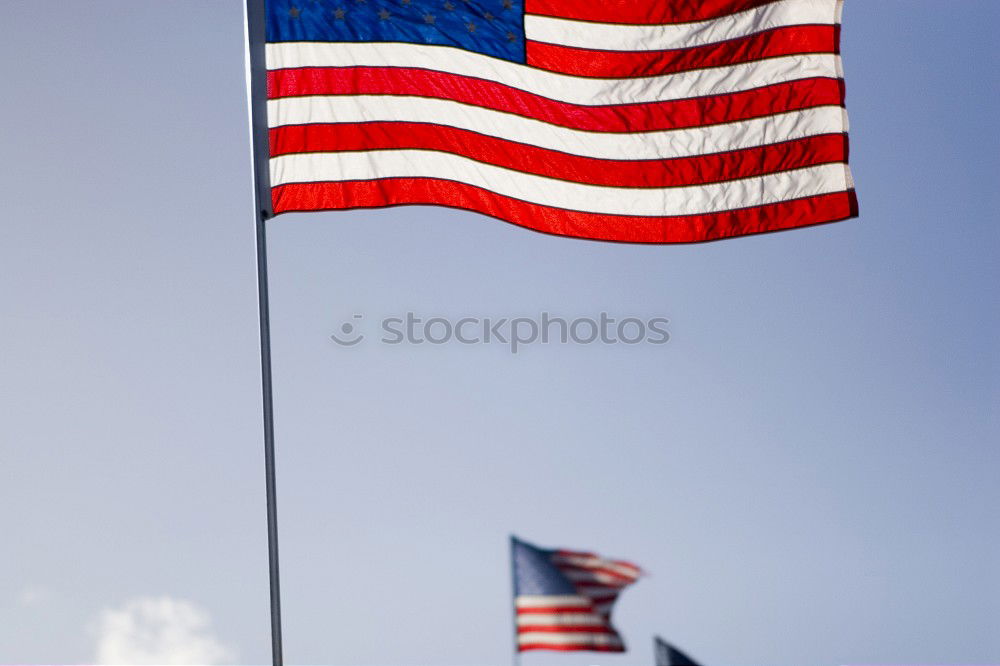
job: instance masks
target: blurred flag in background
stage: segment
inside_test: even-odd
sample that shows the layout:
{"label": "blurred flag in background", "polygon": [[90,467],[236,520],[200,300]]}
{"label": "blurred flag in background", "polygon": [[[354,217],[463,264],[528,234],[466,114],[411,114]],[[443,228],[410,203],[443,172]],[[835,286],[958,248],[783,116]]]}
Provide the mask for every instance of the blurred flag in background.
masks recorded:
{"label": "blurred flag in background", "polygon": [[699,666],[699,664],[692,659],[686,654],[658,636],[654,638],[655,666]]}
{"label": "blurred flag in background", "polygon": [[606,559],[591,553],[554,549],[542,549],[512,537],[511,548],[515,619],[518,651],[537,649],[625,652],[625,645],[610,621],[613,606],[622,590],[640,577],[642,571],[632,563]]}

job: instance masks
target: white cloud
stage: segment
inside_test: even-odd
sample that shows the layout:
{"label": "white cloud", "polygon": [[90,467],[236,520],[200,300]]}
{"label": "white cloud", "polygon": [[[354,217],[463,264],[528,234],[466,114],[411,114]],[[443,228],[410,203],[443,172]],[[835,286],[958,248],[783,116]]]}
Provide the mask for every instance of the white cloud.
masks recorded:
{"label": "white cloud", "polygon": [[95,661],[101,664],[212,664],[236,661],[235,652],[216,638],[211,631],[211,618],[205,610],[190,602],[163,596],[155,598],[136,598],[116,609],[106,609],[101,613],[97,626],[98,637]]}

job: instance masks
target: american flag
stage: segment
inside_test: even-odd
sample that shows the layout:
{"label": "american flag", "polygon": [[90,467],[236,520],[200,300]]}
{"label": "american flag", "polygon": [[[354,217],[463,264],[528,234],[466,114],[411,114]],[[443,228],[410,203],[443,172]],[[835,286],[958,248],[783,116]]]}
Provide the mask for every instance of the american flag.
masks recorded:
{"label": "american flag", "polygon": [[692,658],[675,646],[656,636],[654,639],[654,644],[655,666],[700,666]]}
{"label": "american flag", "polygon": [[413,204],[437,204],[472,210],[551,234],[630,242],[692,242],[809,225],[855,217],[857,206],[849,168],[843,78],[839,49],[842,0],[248,0],[266,14],[266,116],[271,213]]}
{"label": "american flag", "polygon": [[641,573],[639,567],[627,562],[607,559],[591,553],[565,550],[550,550],[542,549],[511,537],[515,619],[518,651],[537,649],[624,652],[625,646],[610,621],[612,607],[623,589],[637,580]]}

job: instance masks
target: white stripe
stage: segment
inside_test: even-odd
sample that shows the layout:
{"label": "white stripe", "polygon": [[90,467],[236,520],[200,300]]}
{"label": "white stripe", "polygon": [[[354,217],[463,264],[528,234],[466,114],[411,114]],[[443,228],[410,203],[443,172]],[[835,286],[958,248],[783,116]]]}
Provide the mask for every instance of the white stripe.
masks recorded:
{"label": "white stripe", "polygon": [[587,185],[518,172],[453,154],[419,150],[386,150],[365,152],[297,154],[278,156],[270,160],[271,184],[277,186],[287,183],[363,180],[398,177],[434,177],[468,184],[521,200],[559,208],[597,213],[648,216],[667,216],[709,213],[760,205],[845,190],[847,186],[844,164],[832,164],[708,185],[667,188],[624,188]]}
{"label": "white stripe", "polygon": [[529,14],[525,16],[526,39],[580,48],[623,51],[643,51],[687,48],[720,42],[786,26],[815,24],[833,25],[838,23],[837,0],[782,0],[773,3],[716,19],[690,23],[659,25],[632,25],[577,21]]}
{"label": "white stripe", "polygon": [[558,101],[583,105],[602,105],[653,102],[731,93],[779,83],[815,77],[839,77],[841,57],[831,54],[814,54],[772,58],[748,63],[641,78],[605,79],[576,77],[547,71],[452,47],[414,44],[333,42],[325,43],[286,42],[267,44],[266,66],[271,70],[287,68],[368,66],[377,67],[421,68],[493,81]]}
{"label": "white stripe", "polygon": [[411,122],[447,125],[499,138],[571,154],[610,160],[636,160],[684,157],[730,151],[822,134],[846,132],[845,113],[840,106],[818,107],[731,123],[701,127],[626,133],[597,132],[567,128],[533,119],[447,100],[415,97],[359,96],[329,96],[325,97],[283,98],[268,101],[268,119],[270,127],[319,123]]}
{"label": "white stripe", "polygon": [[559,646],[581,643],[602,646],[622,646],[621,639],[614,635],[597,634],[586,632],[526,632],[518,634],[518,641],[519,645],[532,644],[545,644]]}
{"label": "white stripe", "polygon": [[604,618],[598,615],[590,613],[559,613],[553,614],[541,613],[519,614],[516,619],[518,626],[539,626],[552,625],[575,626],[603,626],[607,623]]}
{"label": "white stripe", "polygon": [[515,599],[515,606],[518,608],[543,608],[566,607],[578,606],[584,609],[589,609],[591,603],[589,599],[578,595],[518,595]]}

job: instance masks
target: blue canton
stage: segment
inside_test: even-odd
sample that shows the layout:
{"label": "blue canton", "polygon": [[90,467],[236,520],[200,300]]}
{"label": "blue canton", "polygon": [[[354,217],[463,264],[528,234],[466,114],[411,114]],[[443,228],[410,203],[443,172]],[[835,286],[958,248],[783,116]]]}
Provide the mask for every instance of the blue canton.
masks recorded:
{"label": "blue canton", "polygon": [[524,0],[267,0],[267,42],[398,42],[450,46],[516,62],[525,63]]}
{"label": "blue canton", "polygon": [[553,551],[538,549],[518,540],[514,539],[512,543],[512,552],[514,575],[515,596],[522,595],[574,595],[578,592],[568,578],[553,564],[551,559]]}

